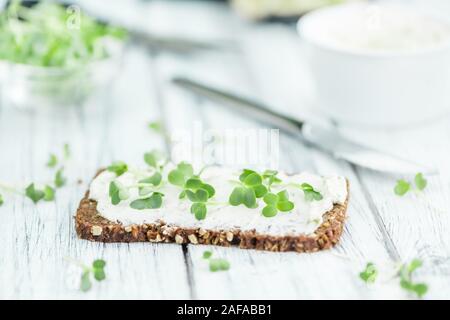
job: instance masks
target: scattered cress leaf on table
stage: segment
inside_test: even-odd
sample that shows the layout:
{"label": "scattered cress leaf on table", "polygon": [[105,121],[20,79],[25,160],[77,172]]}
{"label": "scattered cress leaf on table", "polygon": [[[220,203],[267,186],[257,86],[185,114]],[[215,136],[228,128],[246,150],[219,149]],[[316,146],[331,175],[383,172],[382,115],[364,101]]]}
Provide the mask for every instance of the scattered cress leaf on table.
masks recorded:
{"label": "scattered cress leaf on table", "polygon": [[209,259],[209,268],[211,272],[224,271],[229,270],[230,266],[230,264],[227,260],[218,258],[216,259],[211,259],[213,258]]}
{"label": "scattered cress leaf on table", "polygon": [[101,281],[105,279],[106,277],[106,275],[104,269],[106,263],[105,261],[101,259],[98,259],[94,261],[92,265],[93,269],[94,277],[97,281]]}
{"label": "scattered cress leaf on table", "polygon": [[161,121],[153,121],[148,123],[148,128],[157,133],[163,133],[165,131],[164,126]]}
{"label": "scattered cress leaf on table", "polygon": [[54,183],[57,188],[59,188],[65,185],[67,181],[63,174],[63,168],[59,168],[61,169],[57,170],[56,175],[55,173]]}
{"label": "scattered cress leaf on table", "polygon": [[93,262],[91,267],[84,266],[83,271],[81,276],[80,289],[81,291],[85,292],[89,291],[92,287],[91,277],[91,273],[93,275],[94,279],[100,282],[106,279],[106,274],[104,269],[106,265],[105,261],[101,259],[98,259]]}
{"label": "scattered cress leaf on table", "polygon": [[92,286],[92,284],[90,278],[90,272],[91,271],[87,270],[83,272],[81,277],[80,288],[81,291],[86,292],[90,290]]}
{"label": "scattered cress leaf on table", "polygon": [[399,179],[401,180],[398,180],[396,186],[394,187],[394,191],[396,195],[401,196],[405,195],[409,190],[410,192],[411,187],[410,183],[403,179]]}
{"label": "scattered cress leaf on table", "polygon": [[46,167],[52,168],[56,167],[57,163],[58,165],[58,160],[56,155],[54,154],[50,154],[49,159],[46,165],[48,166]]}
{"label": "scattered cress leaf on table", "polygon": [[31,183],[25,190],[25,195],[32,200],[35,204],[41,200],[45,197],[45,195],[44,191],[36,189],[34,183]]}
{"label": "scattered cress leaf on table", "polygon": [[416,187],[421,191],[425,189],[427,185],[427,180],[424,178],[422,173],[417,173],[414,180],[415,182]]}
{"label": "scattered cress leaf on table", "polygon": [[0,194],[0,205],[1,207],[4,203],[4,200],[2,194]]}
{"label": "scattered cress leaf on table", "polygon": [[208,259],[212,256],[212,252],[208,250],[206,251],[204,251],[203,255],[203,259]]}
{"label": "scattered cress leaf on table", "polygon": [[65,143],[63,147],[63,153],[64,157],[66,160],[70,158],[71,154],[71,152],[70,147],[68,143]]}
{"label": "scattered cress leaf on table", "polygon": [[366,267],[359,275],[362,280],[367,283],[374,283],[378,275],[378,271],[373,263],[369,262],[370,263],[367,263]]}
{"label": "scattered cress leaf on table", "polygon": [[399,273],[400,277],[400,286],[405,290],[411,293],[414,293],[418,298],[422,298],[427,292],[428,288],[427,284],[423,283],[415,283],[413,280],[413,273],[419,268],[423,265],[422,261],[418,259],[414,259],[408,264],[403,264],[400,269]]}
{"label": "scattered cress leaf on table", "polygon": [[44,189],[44,196],[43,200],[46,201],[53,201],[55,198],[55,191],[51,186],[47,185],[46,185]]}

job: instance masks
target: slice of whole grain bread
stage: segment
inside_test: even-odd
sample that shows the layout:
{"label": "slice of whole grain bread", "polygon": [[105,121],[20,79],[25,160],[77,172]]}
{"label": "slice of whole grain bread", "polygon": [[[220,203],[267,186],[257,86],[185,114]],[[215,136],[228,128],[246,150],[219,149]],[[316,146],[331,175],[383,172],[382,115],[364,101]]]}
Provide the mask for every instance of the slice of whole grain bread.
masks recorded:
{"label": "slice of whole grain bread", "polygon": [[224,230],[187,229],[174,225],[166,225],[163,220],[156,223],[148,224],[125,226],[120,223],[110,221],[102,217],[97,210],[97,202],[89,198],[89,191],[81,201],[75,217],[77,234],[80,238],[92,241],[107,242],[153,242],[203,244],[226,246],[238,246],[244,249],[253,249],[280,252],[290,251],[303,252],[314,252],[332,247],[338,242],[342,234],[348,201],[348,195],[344,204],[335,204],[333,209],[324,214],[323,222],[313,234],[307,235],[272,236],[258,233],[254,231]]}

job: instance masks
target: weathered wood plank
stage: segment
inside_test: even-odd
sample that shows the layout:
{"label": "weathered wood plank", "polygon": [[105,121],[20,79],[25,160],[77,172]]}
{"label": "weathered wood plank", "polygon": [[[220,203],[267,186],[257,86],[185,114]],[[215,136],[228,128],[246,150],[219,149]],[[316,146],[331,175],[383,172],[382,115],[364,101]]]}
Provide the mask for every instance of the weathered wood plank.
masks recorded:
{"label": "weathered wood plank", "polygon": [[[0,226],[3,238],[1,249],[2,282],[1,297],[32,298],[190,298],[182,247],[173,245],[137,244],[126,244],[106,245],[79,240],[75,233],[73,217],[79,202],[91,179],[99,167],[107,165],[115,158],[143,165],[142,156],[146,150],[160,147],[163,143],[161,137],[153,134],[147,129],[147,122],[159,114],[158,108],[152,103],[154,95],[148,73],[141,70],[149,63],[145,52],[132,49],[126,55],[124,70],[118,82],[111,87],[108,100],[95,100],[78,110],[62,110],[50,113],[40,112],[26,114],[5,108],[0,116],[1,150],[7,150],[6,155],[0,159],[2,166],[11,169],[2,171],[1,181],[23,182],[52,180],[54,174],[44,167],[50,152],[60,153],[64,143],[69,143],[72,149],[73,158],[67,165],[68,186],[58,191],[55,202],[33,205],[30,200],[22,197],[8,197],[0,212],[4,222]],[[90,293],[84,294],[73,287],[70,264],[65,261],[67,257],[89,263],[96,258],[104,258],[107,262],[107,280],[101,284],[95,284]],[[82,184],[76,183],[82,177]],[[81,273],[78,269],[78,280]]]}

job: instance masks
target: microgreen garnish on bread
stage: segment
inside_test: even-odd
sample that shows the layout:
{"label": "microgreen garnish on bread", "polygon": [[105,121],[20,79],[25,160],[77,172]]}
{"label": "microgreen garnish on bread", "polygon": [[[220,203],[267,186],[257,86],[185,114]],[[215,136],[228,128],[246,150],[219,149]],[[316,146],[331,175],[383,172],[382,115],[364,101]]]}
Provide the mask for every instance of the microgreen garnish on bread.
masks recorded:
{"label": "microgreen garnish on bread", "polygon": [[305,199],[308,201],[319,201],[323,199],[323,197],[321,193],[315,190],[314,189],[310,184],[306,183],[302,183],[300,186],[300,187],[303,191],[305,196]]}
{"label": "microgreen garnish on bread", "polygon": [[266,217],[273,217],[280,211],[284,212],[288,212],[294,209],[294,203],[289,200],[289,195],[287,191],[283,190],[276,194],[272,193],[267,193],[263,199],[266,204],[261,213]]}
{"label": "microgreen garnish on bread", "polygon": [[180,162],[175,169],[169,172],[168,177],[168,182],[183,189],[179,195],[179,199],[189,199],[192,203],[190,210],[197,220],[201,220],[205,219],[207,212],[207,206],[208,200],[212,198],[215,194],[215,190],[213,186],[202,181],[200,177],[201,172],[195,176],[192,165],[185,162]]}
{"label": "microgreen garnish on bread", "polygon": [[[245,169],[239,172],[231,168],[216,166],[207,166],[198,172],[191,163],[183,162],[176,164],[167,162],[152,152],[144,155],[145,167],[136,167],[116,163],[105,170],[100,171],[91,183],[77,213],[77,233],[84,239],[107,242],[131,242],[140,241],[224,245],[238,245],[242,248],[251,248],[274,251],[311,252],[330,247],[336,243],[342,232],[348,193],[346,178],[337,176],[321,176],[309,173],[288,174],[272,170],[260,171]],[[212,263],[214,269],[222,264],[216,261]]]}
{"label": "microgreen garnish on bread", "polygon": [[118,161],[114,162],[109,166],[107,168],[108,171],[113,172],[117,175],[115,176],[120,176],[124,173],[128,171],[128,166],[125,162],[121,161]]}

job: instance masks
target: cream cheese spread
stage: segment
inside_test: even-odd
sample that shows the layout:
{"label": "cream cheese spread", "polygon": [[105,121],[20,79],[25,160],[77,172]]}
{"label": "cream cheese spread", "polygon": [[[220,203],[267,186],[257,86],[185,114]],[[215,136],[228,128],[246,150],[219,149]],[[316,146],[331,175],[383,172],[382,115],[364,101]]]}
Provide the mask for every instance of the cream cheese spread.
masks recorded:
{"label": "cream cheese spread", "polygon": [[346,50],[383,53],[402,52],[413,52],[430,49],[450,44],[450,22],[434,13],[428,12],[422,12],[412,6],[382,2],[373,4],[369,3],[338,6],[314,12],[310,15],[308,23],[300,24],[301,28],[306,28],[302,31],[306,36],[324,45]]}
{"label": "cream cheese spread", "polygon": [[[157,190],[164,194],[162,208],[154,209],[137,210],[130,207],[130,202],[139,197],[136,182],[152,173],[152,169],[130,169],[117,178],[114,172],[102,171],[90,184],[90,198],[97,201],[97,210],[101,216],[111,221],[121,223],[126,226],[134,224],[155,223],[161,220],[167,224],[185,228],[202,228],[215,231],[240,229],[242,231],[254,230],[259,233],[278,236],[287,235],[312,234],[322,222],[322,218],[325,213],[333,208],[334,204],[343,204],[347,197],[347,183],[345,178],[337,176],[330,176],[324,177],[308,173],[302,173],[294,175],[279,173],[278,176],[284,181],[279,185],[273,185],[272,190],[276,192],[286,188],[289,194],[289,199],[296,205],[291,212],[280,212],[274,217],[269,218],[262,215],[261,211],[264,205],[260,198],[258,208],[250,209],[243,205],[235,206],[228,204],[229,196],[239,180],[239,172],[221,167],[209,167],[202,172],[201,179],[215,188],[216,194],[211,198],[212,204],[208,206],[208,212],[204,220],[197,220],[194,215],[190,213],[190,200],[179,200],[180,188],[170,184],[165,180]],[[109,195],[109,183],[115,179],[130,189],[130,199],[113,206]],[[319,201],[306,201],[303,191],[297,185],[305,182],[310,184],[314,189],[322,194],[323,199]],[[162,175],[167,176],[168,167]]]}

